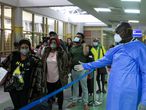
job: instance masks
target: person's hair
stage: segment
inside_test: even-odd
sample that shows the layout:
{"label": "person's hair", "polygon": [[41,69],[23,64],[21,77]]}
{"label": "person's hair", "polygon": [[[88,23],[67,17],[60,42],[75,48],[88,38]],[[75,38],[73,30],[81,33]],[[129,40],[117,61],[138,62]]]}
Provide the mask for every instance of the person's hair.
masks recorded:
{"label": "person's hair", "polygon": [[[66,41],[67,46],[72,45],[73,45],[73,42],[71,38],[67,38],[67,43]],[[68,44],[68,40],[72,41],[70,42],[72,43]]]}
{"label": "person's hair", "polygon": [[99,39],[93,39],[93,42],[99,42]]}
{"label": "person's hair", "polygon": [[21,45],[24,44],[28,45],[30,50],[31,50],[31,44],[29,40],[27,39],[21,39],[19,42],[19,49]]}
{"label": "person's hair", "polygon": [[85,38],[84,34],[79,32],[75,35],[80,35],[82,38],[83,40]]}
{"label": "person's hair", "polygon": [[14,47],[17,48],[19,47],[19,43],[18,42],[14,42]]}
{"label": "person's hair", "polygon": [[130,24],[126,22],[121,22],[117,27],[115,31],[115,32],[119,34],[119,33],[124,32],[126,34],[122,37],[132,37],[132,32],[133,32],[132,28]]}
{"label": "person's hair", "polygon": [[50,31],[49,34],[49,38],[51,36],[58,37],[57,33],[53,31]]}
{"label": "person's hair", "polygon": [[49,42],[47,41],[51,38],[47,37],[42,37],[43,43],[45,42]]}
{"label": "person's hair", "polygon": [[114,47],[116,45],[113,44],[109,46],[109,49]]}
{"label": "person's hair", "polygon": [[72,43],[72,39],[71,38],[67,38],[67,43],[69,39]]}
{"label": "person's hair", "polygon": [[57,48],[61,47],[60,46],[60,40],[57,38],[51,38],[49,42],[49,48],[52,42],[52,40],[55,40],[56,42]]}

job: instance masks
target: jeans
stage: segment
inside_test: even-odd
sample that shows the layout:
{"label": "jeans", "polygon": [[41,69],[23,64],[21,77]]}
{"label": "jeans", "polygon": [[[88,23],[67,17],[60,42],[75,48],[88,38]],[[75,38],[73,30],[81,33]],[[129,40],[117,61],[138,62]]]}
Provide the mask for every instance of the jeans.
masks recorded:
{"label": "jeans", "polygon": [[[47,84],[48,94],[49,94],[61,88],[62,86],[61,82],[59,81],[61,80],[56,81],[58,82],[52,83],[47,82]],[[63,91],[59,93],[55,96],[59,99],[57,101],[59,108],[59,110],[62,110],[63,101],[64,97]],[[53,101],[53,97],[51,97],[48,101],[48,103],[50,107],[49,106],[50,110],[53,110],[51,109],[52,107]]]}
{"label": "jeans", "polygon": [[[87,81],[87,77],[86,77],[81,80],[80,81],[81,86],[82,90],[82,96],[83,94],[82,99],[84,104],[87,104],[88,102],[88,94]],[[77,83],[73,85],[73,102],[77,102],[79,91],[79,82],[77,82]],[[85,73],[84,69],[83,71],[78,71],[80,72],[73,70],[72,71],[72,79],[75,80],[77,79]]]}

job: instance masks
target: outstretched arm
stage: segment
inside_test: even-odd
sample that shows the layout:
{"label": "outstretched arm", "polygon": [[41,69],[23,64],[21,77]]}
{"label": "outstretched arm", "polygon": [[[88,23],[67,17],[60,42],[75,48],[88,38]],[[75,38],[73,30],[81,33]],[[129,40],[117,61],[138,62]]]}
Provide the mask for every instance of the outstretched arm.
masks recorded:
{"label": "outstretched arm", "polygon": [[107,66],[107,65],[111,65],[112,64],[113,56],[119,49],[120,48],[113,48],[108,51],[107,52],[104,57],[96,61],[88,63],[84,63],[81,65],[76,65],[74,68],[75,70],[80,71],[84,69],[87,70],[94,69]]}

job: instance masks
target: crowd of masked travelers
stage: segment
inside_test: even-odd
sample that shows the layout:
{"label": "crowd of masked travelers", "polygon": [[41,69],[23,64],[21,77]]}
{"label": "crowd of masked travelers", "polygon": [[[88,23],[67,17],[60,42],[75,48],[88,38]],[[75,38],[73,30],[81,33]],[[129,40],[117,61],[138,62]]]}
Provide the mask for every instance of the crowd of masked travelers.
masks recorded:
{"label": "crowd of masked travelers", "polygon": [[[68,74],[71,73],[71,79],[72,81],[78,78],[87,71],[81,71],[79,72],[74,69],[74,66],[81,63],[85,63],[89,62],[94,61],[103,57],[105,53],[105,50],[98,39],[94,39],[92,46],[86,44],[84,39],[85,37],[83,33],[78,32],[74,38],[66,38],[66,42],[59,38],[56,32],[52,31],[49,33],[49,37],[43,37],[39,45],[37,45],[35,49],[32,49],[32,46],[29,40],[24,38],[20,40],[12,53],[6,57],[6,59],[2,62],[0,66],[6,69],[8,73],[3,84],[5,92],[8,92],[10,96],[14,106],[14,110],[17,110],[34,101],[46,95],[51,93],[68,84]],[[72,102],[66,108],[71,108],[76,106],[78,98],[82,96],[83,108],[85,110],[89,110],[88,103],[89,98],[88,97],[89,95],[93,95],[93,73],[78,82],[71,87]],[[104,67],[96,70],[97,76],[97,80],[98,88],[97,93],[102,93],[100,92],[106,93],[105,86],[104,88],[105,80],[106,68]],[[63,91],[52,97],[47,100],[48,108],[50,110],[52,110],[54,101],[57,99],[58,106],[58,110],[63,110],[64,92]],[[101,85],[99,84],[101,80]]]}

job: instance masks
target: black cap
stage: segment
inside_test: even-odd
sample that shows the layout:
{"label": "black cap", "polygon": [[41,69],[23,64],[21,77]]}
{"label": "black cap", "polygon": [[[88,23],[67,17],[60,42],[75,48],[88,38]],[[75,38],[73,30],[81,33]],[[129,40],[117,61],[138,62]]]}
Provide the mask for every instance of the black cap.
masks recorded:
{"label": "black cap", "polygon": [[83,40],[85,38],[84,34],[79,32],[75,35],[80,35],[82,38]]}
{"label": "black cap", "polygon": [[58,36],[56,32],[52,31],[50,31],[49,34],[49,36],[52,36],[57,37]]}
{"label": "black cap", "polygon": [[31,44],[29,40],[27,39],[21,39],[19,42],[19,47],[23,44],[25,44],[29,46],[29,49],[31,49]]}

